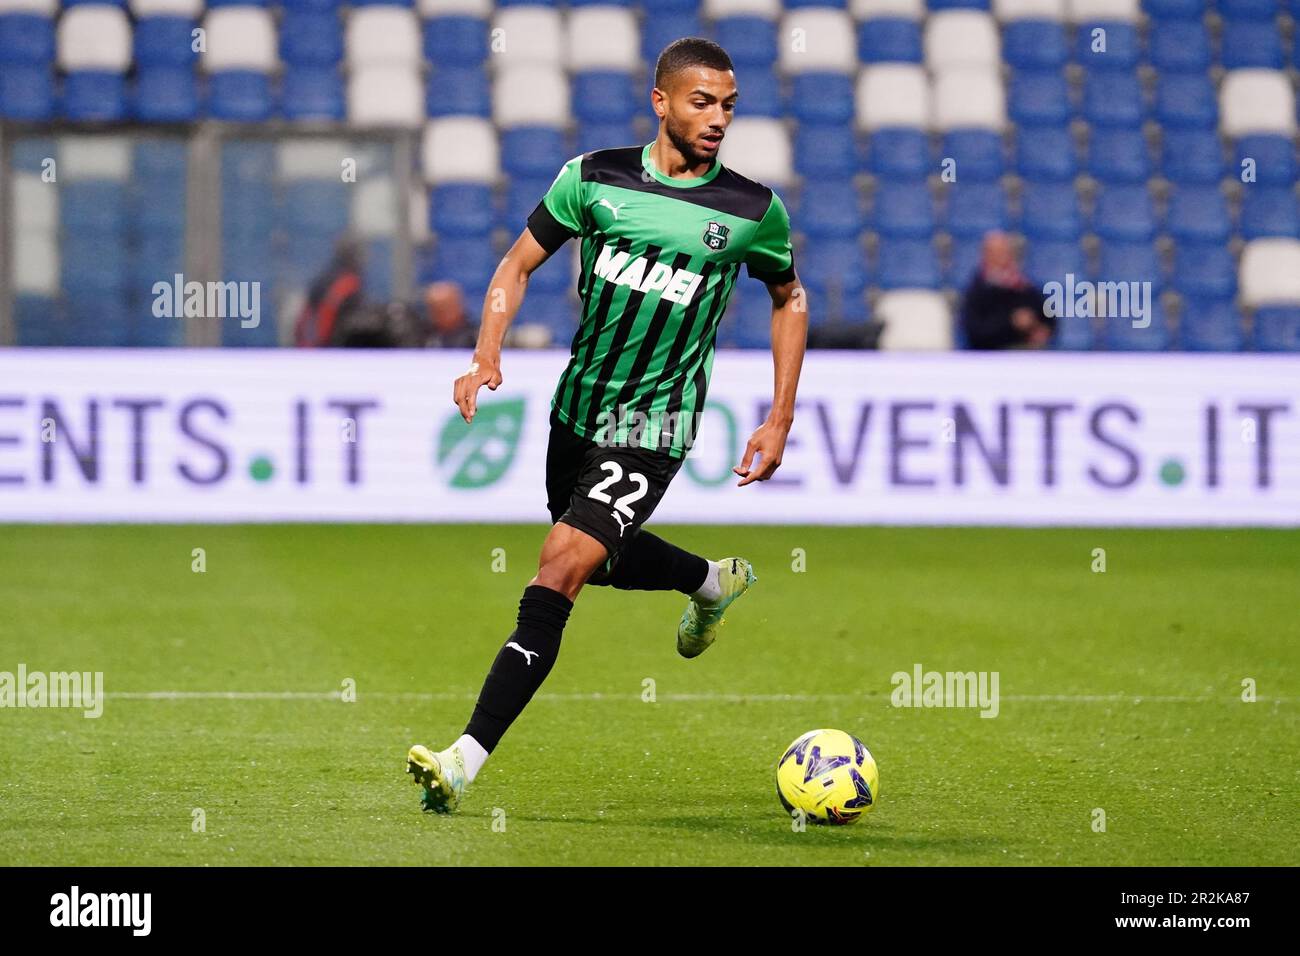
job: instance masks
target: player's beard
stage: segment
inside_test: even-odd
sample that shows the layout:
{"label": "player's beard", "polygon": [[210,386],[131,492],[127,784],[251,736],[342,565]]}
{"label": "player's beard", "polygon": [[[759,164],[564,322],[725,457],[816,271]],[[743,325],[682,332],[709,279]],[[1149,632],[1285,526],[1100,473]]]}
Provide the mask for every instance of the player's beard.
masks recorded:
{"label": "player's beard", "polygon": [[670,141],[691,167],[712,161],[714,157],[702,153],[695,149],[691,142],[681,128],[676,125],[670,116],[665,125],[665,130]]}

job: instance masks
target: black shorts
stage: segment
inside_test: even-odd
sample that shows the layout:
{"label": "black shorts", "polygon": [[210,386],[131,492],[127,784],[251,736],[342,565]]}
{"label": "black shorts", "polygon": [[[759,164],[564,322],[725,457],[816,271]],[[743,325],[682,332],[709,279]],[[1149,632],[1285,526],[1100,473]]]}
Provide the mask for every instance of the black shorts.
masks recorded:
{"label": "black shorts", "polygon": [[605,545],[611,560],[633,538],[653,512],[683,462],[662,452],[642,448],[619,446],[605,447],[578,435],[551,410],[546,472],[548,508],[553,522],[562,522],[589,534]]}

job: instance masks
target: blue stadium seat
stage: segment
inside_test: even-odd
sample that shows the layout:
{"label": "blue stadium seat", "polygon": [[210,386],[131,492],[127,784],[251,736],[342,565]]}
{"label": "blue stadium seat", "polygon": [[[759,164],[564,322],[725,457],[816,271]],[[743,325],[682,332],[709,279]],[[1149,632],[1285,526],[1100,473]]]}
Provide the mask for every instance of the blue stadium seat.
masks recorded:
{"label": "blue stadium seat", "polygon": [[1267,306],[1256,309],[1254,316],[1254,345],[1257,350],[1267,352],[1291,352],[1300,351],[1300,306]]}
{"label": "blue stadium seat", "polygon": [[1208,76],[1201,74],[1162,74],[1157,77],[1156,88],[1155,117],[1164,127],[1213,129],[1217,126],[1217,102],[1213,85]]}
{"label": "blue stadium seat", "polygon": [[1080,244],[1076,241],[1037,240],[1028,244],[1024,260],[1024,271],[1032,280],[1041,285],[1047,282],[1054,281],[1064,283],[1067,275],[1084,276],[1086,265]]}
{"label": "blue stadium seat", "polygon": [[343,120],[346,112],[346,103],[342,76],[337,66],[290,66],[285,69],[282,86],[281,107],[285,118],[292,120]]}
{"label": "blue stadium seat", "polygon": [[1202,22],[1198,20],[1171,20],[1159,22],[1153,22],[1149,34],[1150,65],[1163,72],[1204,73],[1211,66],[1211,52],[1209,36]]}
{"label": "blue stadium seat", "polygon": [[1087,121],[1096,126],[1121,127],[1138,127],[1144,118],[1145,109],[1141,86],[1136,75],[1128,72],[1094,72],[1087,75],[1084,82],[1084,97],[1082,114]]}
{"label": "blue stadium seat", "polygon": [[1154,300],[1147,304],[1151,312],[1147,317],[1150,323],[1144,327],[1135,327],[1135,316],[1109,316],[1104,319],[1106,345],[1109,349],[1117,351],[1163,351],[1168,349],[1170,344],[1169,326],[1165,312],[1158,300]]}
{"label": "blue stadium seat", "polygon": [[874,193],[873,228],[884,237],[895,238],[928,239],[935,229],[935,219],[931,195],[924,180],[912,181],[882,181]]}
{"label": "blue stadium seat", "polygon": [[1015,123],[1025,125],[1063,125],[1069,121],[1071,113],[1069,90],[1064,75],[1059,71],[1019,70],[1012,77],[1008,97],[1008,113]]}
{"label": "blue stadium seat", "polygon": [[487,235],[496,223],[491,188],[485,185],[465,183],[456,183],[434,187],[430,192],[430,223],[434,233],[459,237]]}
{"label": "blue stadium seat", "polygon": [[969,285],[979,265],[982,252],[982,240],[978,238],[970,238],[960,239],[954,238],[949,253],[949,261],[944,278],[946,284],[962,291]]}
{"label": "blue stadium seat", "polygon": [[279,31],[281,59],[288,65],[299,66],[322,66],[335,67],[343,58],[343,40],[341,24],[337,14],[290,10],[285,13]]}
{"label": "blue stadium seat", "polygon": [[1187,298],[1227,299],[1235,295],[1237,282],[1236,266],[1226,246],[1220,243],[1198,243],[1182,242],[1173,250],[1173,262],[1172,285]]}
{"label": "blue stadium seat", "polygon": [[602,71],[581,71],[572,77],[572,102],[575,115],[579,122],[620,122],[628,120],[642,107],[641,98],[629,73],[621,71]]}
{"label": "blue stadium seat", "polygon": [[1224,29],[1221,39],[1221,64],[1227,69],[1255,68],[1281,69],[1285,64],[1281,43],[1280,32],[1274,22],[1229,21],[1224,24]]}
{"label": "blue stadium seat", "polygon": [[731,16],[718,19],[714,24],[714,39],[727,50],[738,72],[745,67],[758,67],[769,70],[778,57],[776,26],[774,22],[757,17],[747,16]]}
{"label": "blue stadium seat", "polygon": [[624,122],[606,123],[590,123],[578,124],[576,136],[575,154],[598,149],[610,148],[618,146],[644,145],[648,138],[642,139],[633,121],[629,120]]}
{"label": "blue stadium seat", "polygon": [[363,277],[362,281],[366,296],[379,301],[388,301],[392,299],[393,259],[393,240],[386,238],[370,238],[365,244]]}
{"label": "blue stadium seat", "polygon": [[[1140,57],[1140,41],[1135,27],[1130,23],[1106,21],[1080,23],[1076,34],[1075,61],[1088,71],[1132,71],[1138,64]],[[1096,30],[1103,30],[1099,35]],[[1094,51],[1094,36],[1096,40]]]}
{"label": "blue stadium seat", "polygon": [[511,176],[507,180],[505,201],[504,220],[508,230],[513,234],[517,234],[525,226],[527,218],[535,208],[551,185],[555,177],[553,171],[550,175],[525,177],[517,175]]}
{"label": "blue stadium seat", "polygon": [[1244,342],[1242,319],[1231,299],[1212,299],[1197,297],[1184,298],[1179,327],[1180,346],[1185,350],[1213,352],[1242,350]]}
{"label": "blue stadium seat", "polygon": [[817,300],[822,300],[831,295],[837,295],[844,299],[861,296],[867,287],[868,275],[868,263],[866,251],[856,238],[814,241],[810,239],[802,249],[797,265],[800,280]]}
{"label": "blue stadium seat", "polygon": [[[518,322],[536,323],[547,327],[551,332],[553,345],[560,346],[569,344],[577,330],[578,307],[564,291],[540,292],[532,288],[530,283],[530,290]],[[533,276],[539,276],[547,269],[540,269]]]}
{"label": "blue stadium seat", "polygon": [[989,130],[975,129],[960,129],[947,132],[943,138],[940,151],[941,158],[955,159],[957,180],[961,182],[987,182],[996,180],[1004,173],[1003,142],[1000,134]]}
{"label": "blue stadium seat", "polygon": [[770,297],[749,287],[739,297],[739,301],[729,304],[727,312],[729,318],[734,324],[732,340],[734,347],[745,349],[770,349],[771,315]]}
{"label": "blue stadium seat", "polygon": [[1184,129],[1170,128],[1162,131],[1162,169],[1164,176],[1176,183],[1206,184],[1217,183],[1224,173],[1224,161],[1222,145],[1216,130],[1199,128]]}
{"label": "blue stadium seat", "polygon": [[281,0],[285,11],[337,12],[343,4],[343,0]]}
{"label": "blue stadium seat", "polygon": [[543,268],[538,269],[530,275],[528,287],[528,300],[530,303],[534,292],[565,294],[574,287],[573,260],[572,255],[558,254],[548,259]]}
{"label": "blue stadium seat", "polygon": [[138,348],[162,348],[179,347],[185,345],[185,321],[173,318],[153,316],[148,301],[133,309],[132,320],[129,325],[128,345]]}
{"label": "blue stadium seat", "polygon": [[1023,19],[1010,22],[1004,27],[1002,41],[1003,59],[1015,69],[1060,70],[1068,60],[1068,49],[1063,24],[1056,21]]}
{"label": "blue stadium seat", "polygon": [[124,74],[102,71],[75,71],[67,74],[63,82],[61,111],[66,118],[74,120],[112,121],[124,118],[127,113],[127,101]]}
{"label": "blue stadium seat", "polygon": [[1056,317],[1057,326],[1052,343],[1053,348],[1064,351],[1088,351],[1094,347],[1096,338],[1093,319],[1088,316],[1076,315],[1072,313]]}
{"label": "blue stadium seat", "polygon": [[1245,184],[1243,191],[1241,214],[1241,233],[1247,240],[1265,237],[1300,237],[1300,212],[1297,208],[1296,198],[1292,188],[1267,186],[1258,184]]}
{"label": "blue stadium seat", "polygon": [[94,294],[68,293],[63,304],[63,345],[82,347],[122,347],[130,344],[131,310],[121,296],[104,297]]}
{"label": "blue stadium seat", "polygon": [[1215,185],[1186,185],[1175,190],[1169,199],[1166,230],[1176,241],[1208,242],[1228,242],[1232,226],[1227,202],[1221,190]]}
{"label": "blue stadium seat", "polygon": [[857,142],[853,129],[848,125],[837,123],[811,123],[805,122],[800,124],[795,135],[794,163],[796,172],[803,176],[852,176],[860,166]]}
{"label": "blue stadium seat", "polygon": [[192,48],[192,32],[197,26],[195,21],[185,17],[151,16],[137,20],[134,32],[134,55],[137,67],[169,66],[174,67],[192,65],[198,57]]}
{"label": "blue stadium seat", "polygon": [[1277,0],[1216,0],[1216,9],[1225,20],[1229,21],[1250,20],[1273,21],[1278,12],[1278,5]]}
{"label": "blue stadium seat", "polygon": [[55,60],[55,35],[54,20],[42,15],[27,13],[0,13],[0,66],[18,65],[47,67]]}
{"label": "blue stadium seat", "polygon": [[801,226],[810,238],[851,238],[859,235],[865,226],[865,220],[857,190],[851,178],[837,180],[821,179],[806,182],[803,187],[798,206]]}
{"label": "blue stadium seat", "polygon": [[[835,8],[842,9],[846,7],[847,0],[784,0],[783,6],[787,9],[806,8]],[[599,2],[599,0],[587,0],[593,3]]]}
{"label": "blue stadium seat", "polygon": [[136,119],[146,122],[187,122],[199,118],[200,108],[197,83],[192,66],[140,66],[136,72],[132,101],[132,114]]}
{"label": "blue stadium seat", "polygon": [[1068,127],[1064,125],[1034,126],[1025,125],[1018,128],[1016,136],[1016,169],[1021,176],[1032,181],[1064,181],[1073,179],[1077,172],[1076,147]]}
{"label": "blue stadium seat", "polygon": [[966,181],[959,176],[958,181],[947,186],[945,228],[956,238],[979,238],[989,231],[1007,229],[1010,222],[1005,195],[999,183],[993,182]]}
{"label": "blue stadium seat", "polygon": [[161,280],[170,281],[176,273],[184,273],[184,235],[180,232],[163,233],[144,233],[139,235],[135,252],[128,265],[130,287],[136,290],[150,291],[154,283]]}
{"label": "blue stadium seat", "polygon": [[1072,184],[1052,182],[1026,182],[1021,201],[1021,230],[1032,241],[1043,239],[1077,241],[1082,231],[1082,217],[1077,196]]}
{"label": "blue stadium seat", "polygon": [[[784,118],[785,110],[779,76],[773,71],[765,71],[749,70],[743,80],[744,114],[750,116]],[[628,115],[641,109],[639,100]]]}
{"label": "blue stadium seat", "polygon": [[[854,112],[854,94],[852,77],[836,73],[809,72],[793,76],[791,83],[790,112],[799,123],[814,122],[848,124],[852,120]],[[746,91],[743,95],[748,96],[748,79],[745,79]]]}
{"label": "blue stadium seat", "polygon": [[463,15],[447,15],[426,19],[422,25],[424,59],[437,66],[481,66],[488,54],[488,36],[490,27],[487,21],[476,17]]}
{"label": "blue stadium seat", "polygon": [[98,180],[63,182],[60,187],[60,214],[61,224],[66,234],[76,235],[97,233],[101,236],[125,233],[128,220],[128,197],[118,181]]}
{"label": "blue stadium seat", "polygon": [[0,117],[16,120],[37,121],[50,119],[55,111],[54,72],[47,66],[23,66],[6,64],[0,71]]}
{"label": "blue stadium seat", "polygon": [[882,238],[877,249],[877,282],[882,289],[920,288],[925,289],[937,289],[942,282],[936,256],[930,242],[926,239],[894,238]]}
{"label": "blue stadium seat", "polygon": [[1249,159],[1254,161],[1255,185],[1291,186],[1300,176],[1297,170],[1295,147],[1290,138],[1278,135],[1256,134],[1243,137],[1236,142],[1236,174],[1240,176],[1243,169],[1242,162]]}
{"label": "blue stadium seat", "polygon": [[1142,6],[1144,11],[1155,20],[1200,20],[1206,12],[1207,0],[1143,0]]}
{"label": "blue stadium seat", "polygon": [[858,56],[863,63],[902,62],[919,63],[923,62],[923,55],[920,23],[909,19],[884,17],[871,19],[858,24],[857,31]]}
{"label": "blue stadium seat", "polygon": [[1114,185],[1102,189],[1097,197],[1092,219],[1092,229],[1102,240],[1135,242],[1152,240],[1156,232],[1156,219],[1153,202],[1145,186],[1137,185]]}
{"label": "blue stadium seat", "polygon": [[127,247],[122,243],[105,242],[105,234],[95,232],[85,233],[64,232],[60,252],[61,286],[65,293],[87,297],[118,298],[126,287],[129,273]]}
{"label": "blue stadium seat", "polygon": [[273,99],[270,77],[264,73],[248,70],[232,70],[213,73],[209,78],[208,111],[213,118],[225,120],[250,122],[268,119],[272,115]]}
{"label": "blue stadium seat", "polygon": [[868,167],[875,175],[887,178],[913,178],[926,175],[935,170],[930,155],[928,138],[923,130],[912,128],[894,127],[875,130],[869,137],[867,147]]}
{"label": "blue stadium seat", "polygon": [[490,87],[484,69],[480,66],[450,66],[430,69],[426,85],[426,114],[432,118],[459,115],[487,117],[491,114]]}
{"label": "blue stadium seat", "polygon": [[1158,294],[1165,285],[1164,271],[1156,248],[1149,242],[1131,242],[1111,241],[1101,245],[1097,270],[1093,278],[1099,282],[1135,282],[1150,283],[1154,293]]}
{"label": "blue stadium seat", "polygon": [[[641,25],[641,55],[653,72],[653,66],[662,50],[670,43],[681,37],[694,36],[707,36],[698,14],[697,0],[687,0],[686,6],[678,2],[679,10],[668,9],[668,3],[656,3],[655,16],[646,16]],[[649,80],[653,83],[653,74]]]}
{"label": "blue stadium seat", "polygon": [[[414,6],[414,0],[349,0],[349,6],[355,7],[370,6],[387,6],[410,7]],[[235,3],[241,3],[245,0],[228,0],[228,2]],[[262,0],[262,2],[269,2],[269,0]]]}
{"label": "blue stadium seat", "polygon": [[1089,141],[1088,156],[1088,170],[1092,176],[1104,183],[1126,183],[1131,184],[1145,182],[1151,172],[1151,164],[1146,141],[1141,129],[1120,127],[1114,128],[1099,127],[1093,130]]}
{"label": "blue stadium seat", "polygon": [[569,149],[563,130],[557,127],[527,126],[504,130],[501,134],[500,151],[503,169],[508,176],[539,177],[549,177],[553,179],[562,165],[574,155]]}
{"label": "blue stadium seat", "polygon": [[62,324],[58,302],[55,298],[28,294],[19,294],[14,298],[13,315],[17,346],[57,346],[62,344]]}

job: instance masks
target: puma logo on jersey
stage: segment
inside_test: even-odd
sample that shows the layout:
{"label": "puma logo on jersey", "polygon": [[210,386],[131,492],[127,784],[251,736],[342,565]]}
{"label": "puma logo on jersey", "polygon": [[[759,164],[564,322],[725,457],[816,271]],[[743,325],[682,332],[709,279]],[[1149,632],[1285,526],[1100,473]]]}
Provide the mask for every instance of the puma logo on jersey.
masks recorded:
{"label": "puma logo on jersey", "polygon": [[608,199],[604,198],[601,198],[597,205],[606,207],[610,210],[615,220],[618,220],[619,216],[619,211],[625,203],[621,203],[616,206],[610,203]]}
{"label": "puma logo on jersey", "polygon": [[626,527],[630,525],[631,521],[629,520],[625,522],[619,512],[615,510],[616,511],[611,511],[611,515],[619,525],[620,529],[620,538],[622,537]]}
{"label": "puma logo on jersey", "polygon": [[532,657],[538,656],[538,652],[529,651],[513,641],[506,643],[506,647],[514,649],[518,651],[525,656],[525,659],[528,666],[531,666],[531,661]]}
{"label": "puma logo on jersey", "polygon": [[595,275],[617,285],[625,285],[643,293],[658,292],[661,298],[686,305],[691,302],[703,279],[702,275],[685,269],[675,269],[661,262],[657,262],[647,270],[647,260],[643,257],[631,258],[627,251],[615,252],[608,242],[602,248],[594,267]]}

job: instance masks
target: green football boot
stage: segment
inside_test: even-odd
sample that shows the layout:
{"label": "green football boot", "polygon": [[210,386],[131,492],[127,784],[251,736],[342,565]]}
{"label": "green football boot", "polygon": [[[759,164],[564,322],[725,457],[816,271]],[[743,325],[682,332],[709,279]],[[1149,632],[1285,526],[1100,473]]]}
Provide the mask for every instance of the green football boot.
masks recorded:
{"label": "green football boot", "polygon": [[707,603],[691,598],[682,616],[677,633],[677,648],[680,655],[688,659],[696,657],[705,651],[715,641],[726,610],[734,601],[745,593],[757,580],[750,563],[742,558],[728,558],[717,562],[719,569],[719,584],[723,595],[717,602]]}
{"label": "green football boot", "polygon": [[463,755],[456,746],[437,753],[422,745],[415,745],[410,748],[407,759],[407,771],[423,789],[422,806],[425,812],[450,813],[457,809],[467,784]]}

